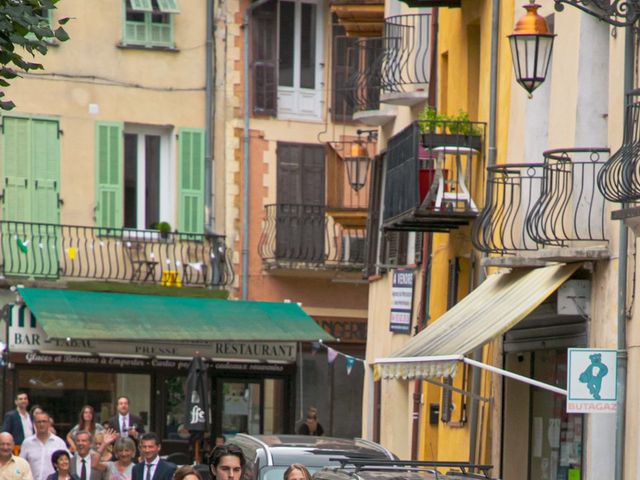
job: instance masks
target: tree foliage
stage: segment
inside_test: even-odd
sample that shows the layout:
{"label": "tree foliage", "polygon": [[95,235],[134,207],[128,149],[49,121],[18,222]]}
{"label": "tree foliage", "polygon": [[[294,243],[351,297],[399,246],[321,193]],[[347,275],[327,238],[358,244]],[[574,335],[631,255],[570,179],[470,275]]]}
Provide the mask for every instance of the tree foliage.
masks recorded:
{"label": "tree foliage", "polygon": [[[0,0],[0,88],[5,88],[10,85],[10,81],[24,72],[43,69],[43,65],[35,61],[36,55],[45,55],[53,41],[66,41],[69,37],[63,26],[68,22],[68,18],[61,19],[56,26],[50,25],[49,14],[55,7],[59,0]],[[0,109],[9,110],[15,107],[13,102],[4,100],[5,92],[0,90]]]}

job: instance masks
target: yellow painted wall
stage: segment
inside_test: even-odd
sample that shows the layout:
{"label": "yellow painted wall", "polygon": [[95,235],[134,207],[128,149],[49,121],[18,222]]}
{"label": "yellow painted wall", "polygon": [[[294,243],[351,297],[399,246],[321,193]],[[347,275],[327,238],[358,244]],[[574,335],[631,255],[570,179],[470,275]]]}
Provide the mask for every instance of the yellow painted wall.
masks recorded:
{"label": "yellow painted wall", "polygon": [[[52,18],[73,17],[65,27],[71,38],[67,42],[51,45],[47,56],[35,58],[44,64],[44,71],[36,71],[13,80],[6,95],[17,104],[11,114],[55,117],[60,121],[61,137],[61,197],[64,201],[61,211],[61,223],[94,226],[95,187],[95,122],[100,121],[118,121],[166,127],[168,131],[176,133],[179,127],[204,128],[205,42],[206,0],[194,0],[180,3],[181,12],[174,17],[174,37],[177,51],[118,47],[122,38],[123,22],[122,2],[115,0],[67,0],[60,2]],[[172,140],[172,159],[177,158],[176,142]],[[89,112],[89,104],[97,105],[99,112],[95,114]],[[174,226],[177,219],[166,219]],[[173,202],[177,211],[177,197]]]}

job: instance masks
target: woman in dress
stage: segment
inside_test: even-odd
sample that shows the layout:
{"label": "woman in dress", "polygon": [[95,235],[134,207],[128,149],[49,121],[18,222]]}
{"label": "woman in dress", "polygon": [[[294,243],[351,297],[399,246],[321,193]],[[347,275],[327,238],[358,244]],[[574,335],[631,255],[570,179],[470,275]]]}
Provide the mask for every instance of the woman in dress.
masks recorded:
{"label": "woman in dress", "polygon": [[75,452],[76,448],[75,441],[75,435],[80,431],[86,431],[95,436],[96,433],[100,432],[104,429],[101,424],[95,422],[95,415],[93,407],[89,405],[84,405],[79,413],[78,422],[69,432],[66,437],[67,443],[71,452]]}
{"label": "woman in dress", "polygon": [[[114,450],[117,457],[117,461],[110,461],[102,464],[107,469],[104,477],[105,480],[131,480],[133,467],[134,465],[133,461],[136,451],[136,446],[133,440],[128,437],[123,437],[116,440],[114,446]],[[104,434],[104,440],[105,444],[113,442],[113,439],[118,435]]]}
{"label": "woman in dress", "polygon": [[94,447],[96,451],[100,453],[100,462],[105,463],[110,461],[114,459],[113,452],[113,448],[112,444],[105,444],[104,440],[105,436],[111,435],[115,435],[115,438],[117,438],[117,433],[110,429],[104,429],[104,430],[97,432],[94,437]]}
{"label": "woman in dress", "polygon": [[51,461],[56,471],[48,476],[46,480],[80,480],[77,475],[70,473],[70,467],[71,463],[69,453],[65,450],[56,450],[51,457]]}

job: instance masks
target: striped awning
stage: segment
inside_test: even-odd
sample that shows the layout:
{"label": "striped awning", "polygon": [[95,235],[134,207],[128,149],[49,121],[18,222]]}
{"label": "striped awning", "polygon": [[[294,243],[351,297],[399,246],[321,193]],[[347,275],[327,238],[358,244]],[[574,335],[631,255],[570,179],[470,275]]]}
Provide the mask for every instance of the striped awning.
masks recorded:
{"label": "striped awning", "polygon": [[390,379],[430,379],[453,375],[462,356],[474,351],[489,341],[505,333],[528,315],[568,279],[581,265],[580,263],[556,265],[542,268],[526,269],[491,275],[477,288],[433,323],[413,338],[404,346],[388,358],[376,359],[375,364],[377,375]]}

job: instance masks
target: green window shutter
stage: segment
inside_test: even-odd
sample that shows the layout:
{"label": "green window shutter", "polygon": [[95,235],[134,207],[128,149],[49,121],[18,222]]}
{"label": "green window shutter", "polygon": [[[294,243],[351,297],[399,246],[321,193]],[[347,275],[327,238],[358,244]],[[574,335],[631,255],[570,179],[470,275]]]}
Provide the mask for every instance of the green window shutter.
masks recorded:
{"label": "green window shutter", "polygon": [[152,12],[153,10],[152,4],[152,0],[130,0],[131,8],[131,10],[148,12]]}
{"label": "green window shutter", "polygon": [[31,146],[30,137],[30,120],[25,118],[16,118],[4,116],[3,123],[2,150],[3,154],[3,183],[2,187],[4,195],[3,210],[3,219],[10,221],[31,221],[31,208],[29,186]]}
{"label": "green window shutter", "polygon": [[96,194],[96,222],[99,227],[121,228],[123,223],[123,127],[121,123],[98,122],[96,133],[96,169],[97,173]]}
{"label": "green window shutter", "polygon": [[180,12],[177,0],[157,0],[159,10],[164,13],[176,14]]}
{"label": "green window shutter", "polygon": [[180,129],[179,136],[179,231],[183,233],[204,233],[204,129]]}
{"label": "green window shutter", "polygon": [[38,223],[48,223],[55,224],[59,223],[59,204],[58,200],[59,188],[60,145],[58,132],[59,128],[58,122],[53,120],[33,119],[31,123],[32,166],[31,205],[31,221]]}

